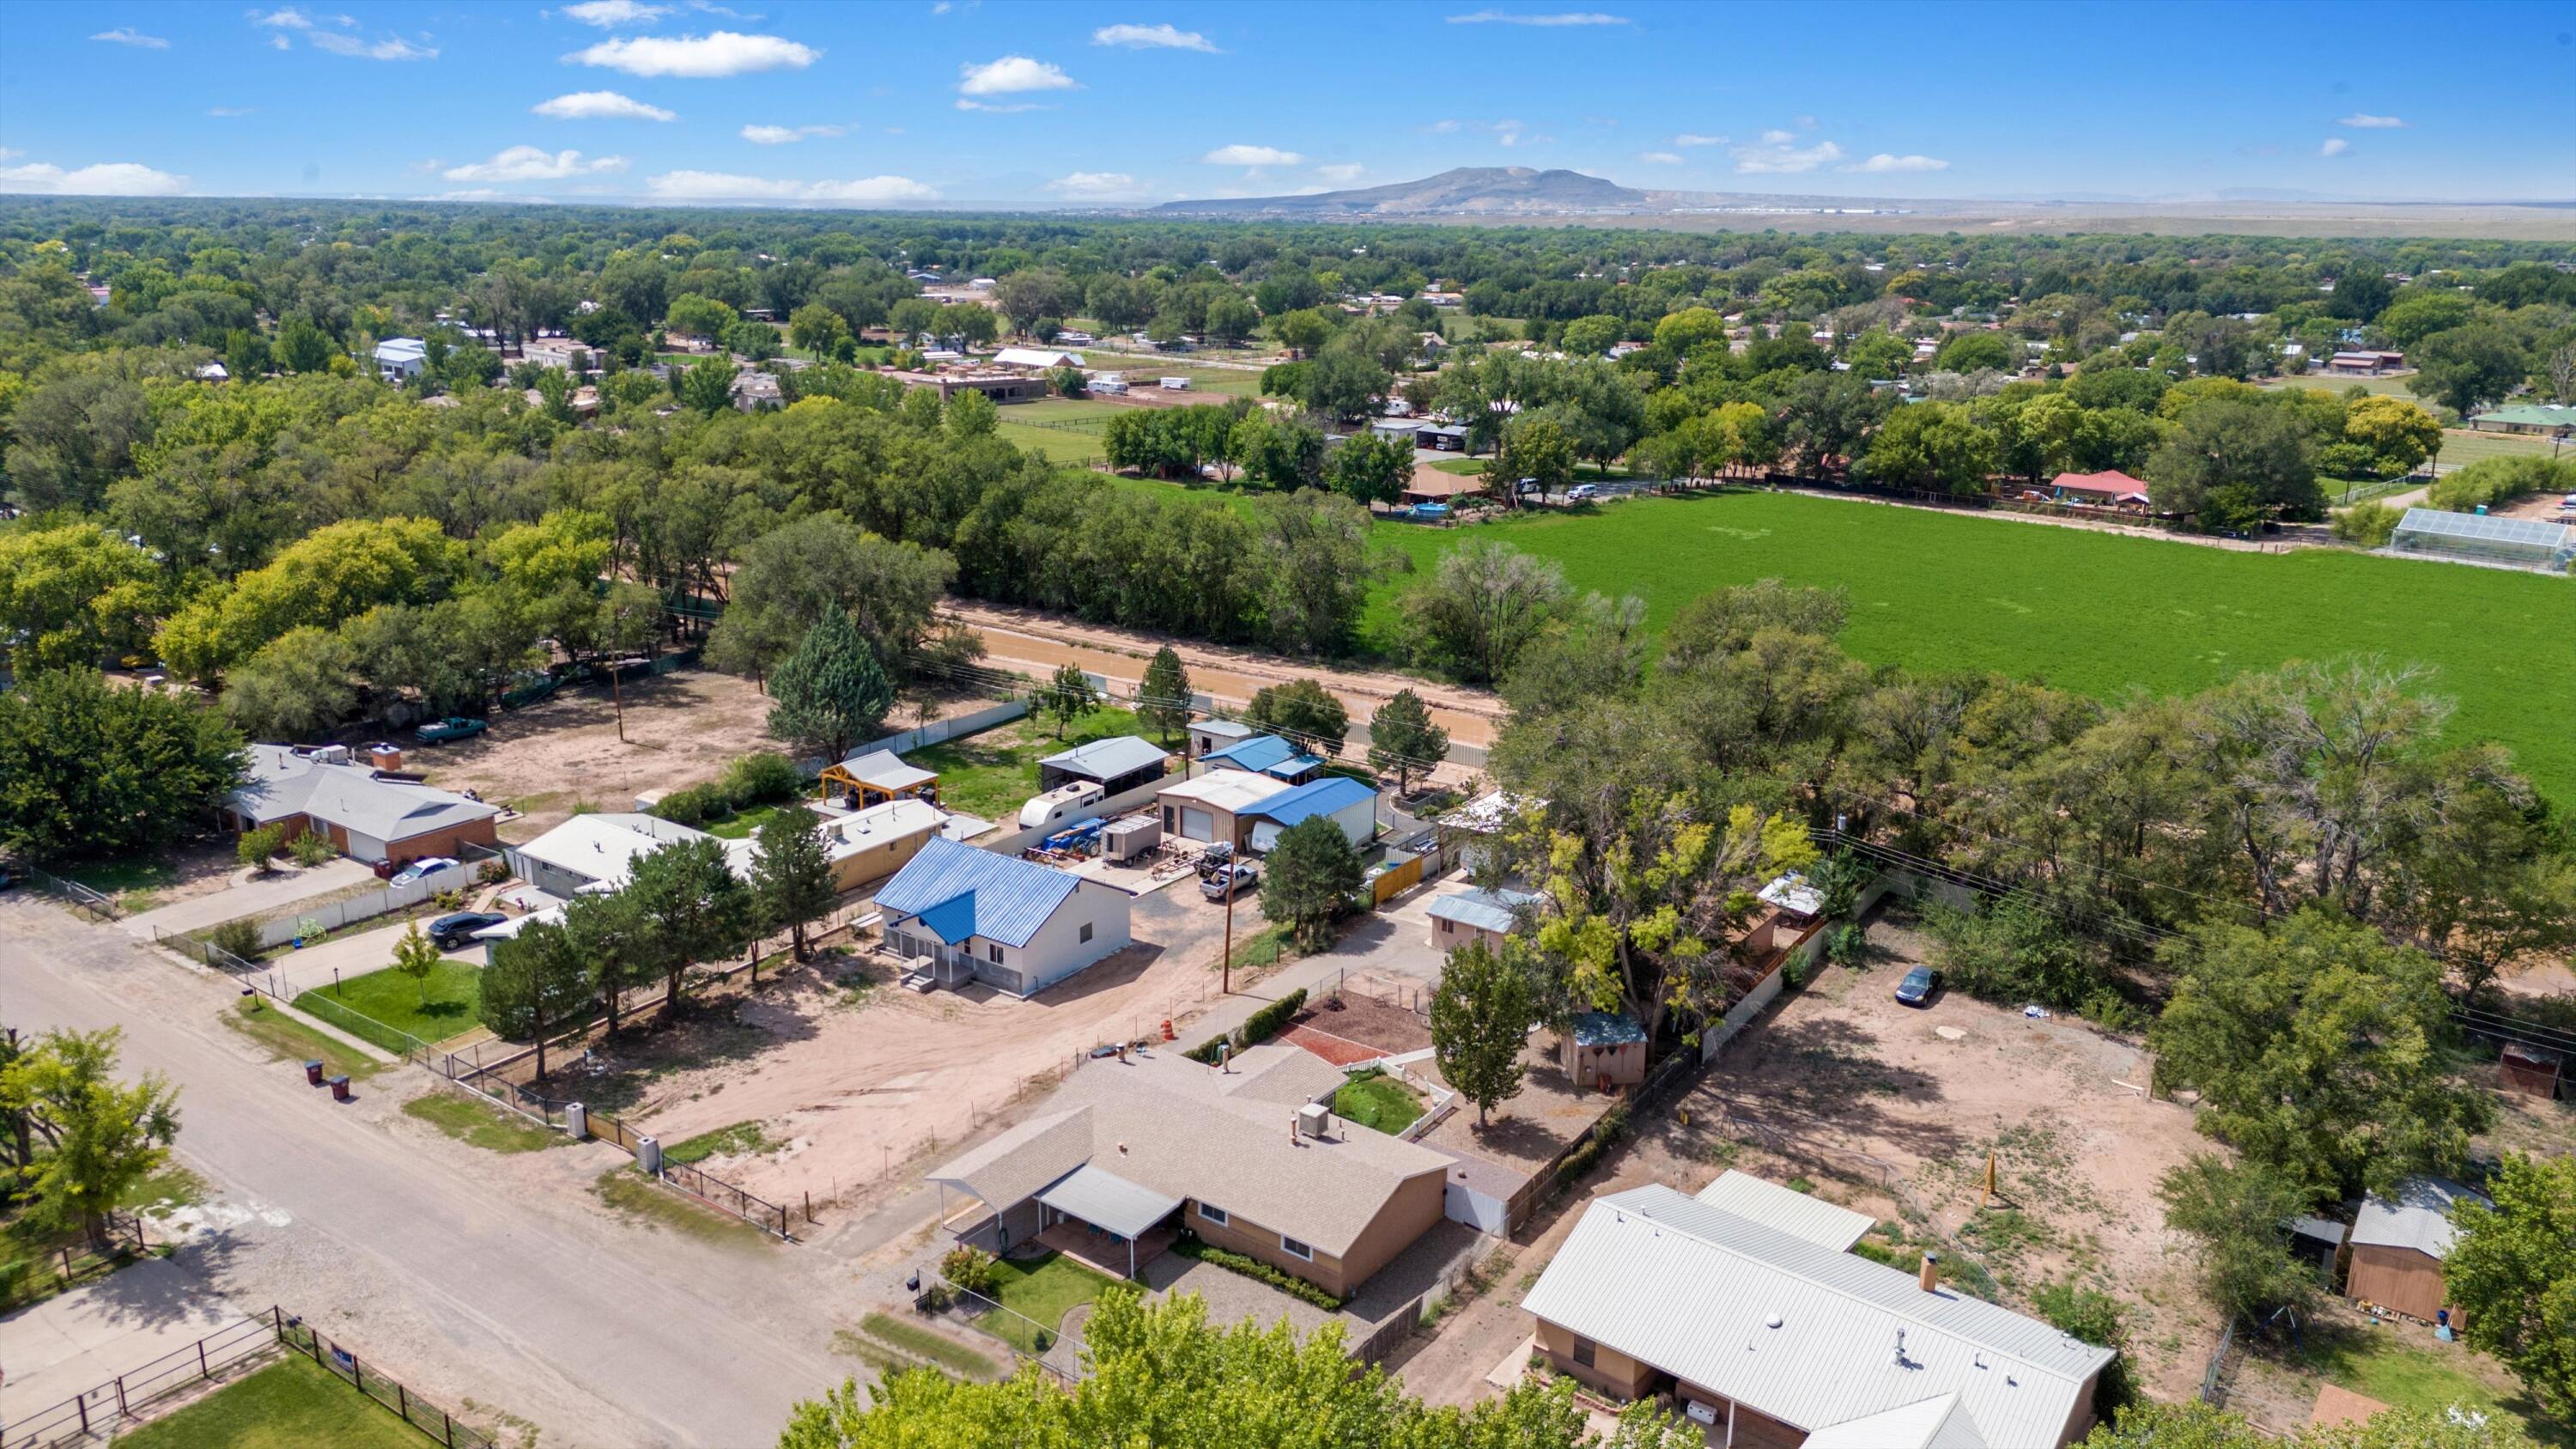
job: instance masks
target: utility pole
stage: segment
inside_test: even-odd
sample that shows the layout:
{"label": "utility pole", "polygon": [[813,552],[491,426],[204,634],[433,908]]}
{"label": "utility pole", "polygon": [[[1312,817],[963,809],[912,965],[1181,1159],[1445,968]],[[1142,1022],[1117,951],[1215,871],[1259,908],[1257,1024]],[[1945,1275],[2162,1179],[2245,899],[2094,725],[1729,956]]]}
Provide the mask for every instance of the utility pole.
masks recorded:
{"label": "utility pole", "polygon": [[1233,909],[1241,862],[1239,855],[1227,865],[1228,876],[1224,944],[1222,960],[1221,995],[1230,995],[1230,974]]}

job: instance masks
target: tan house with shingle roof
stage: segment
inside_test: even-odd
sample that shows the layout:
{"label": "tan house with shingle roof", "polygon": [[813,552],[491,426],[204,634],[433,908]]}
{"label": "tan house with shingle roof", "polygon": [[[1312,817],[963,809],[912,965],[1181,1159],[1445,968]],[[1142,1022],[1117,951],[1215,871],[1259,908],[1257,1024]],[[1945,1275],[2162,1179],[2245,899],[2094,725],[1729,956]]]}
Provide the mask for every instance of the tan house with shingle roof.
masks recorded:
{"label": "tan house with shingle roof", "polygon": [[999,1251],[1035,1239],[1131,1272],[1185,1230],[1346,1298],[1443,1217],[1448,1155],[1339,1119],[1315,1103],[1342,1085],[1340,1070],[1296,1048],[1266,1045],[1245,1053],[1226,1071],[1170,1053],[1087,1060],[1058,1092],[1050,1110],[933,1171],[928,1180],[975,1197],[990,1210],[958,1236]]}

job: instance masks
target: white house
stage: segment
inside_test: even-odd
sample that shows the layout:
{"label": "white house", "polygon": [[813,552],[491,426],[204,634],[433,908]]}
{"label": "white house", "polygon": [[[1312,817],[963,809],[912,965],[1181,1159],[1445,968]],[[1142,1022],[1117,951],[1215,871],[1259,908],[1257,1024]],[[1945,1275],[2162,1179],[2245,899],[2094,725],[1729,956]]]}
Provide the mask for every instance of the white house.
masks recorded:
{"label": "white house", "polygon": [[426,343],[420,338],[391,338],[379,342],[372,355],[381,379],[389,383],[400,384],[418,375],[426,367]]}
{"label": "white house", "polygon": [[[610,893],[627,885],[635,860],[667,845],[711,838],[705,832],[654,816],[628,813],[579,814],[526,843],[504,849],[514,874],[542,892],[565,900],[582,893]],[[733,847],[742,846],[746,855],[750,842],[727,842],[729,858],[737,854]]]}
{"label": "white house", "polygon": [[955,986],[971,978],[1017,996],[1028,998],[1130,944],[1130,895],[1116,887],[1017,858],[934,837],[875,896],[888,946],[900,956],[929,958],[937,981]]}
{"label": "white house", "polygon": [[992,360],[998,366],[1049,372],[1062,367],[1083,368],[1087,363],[1080,352],[1046,348],[1006,347],[997,352]]}

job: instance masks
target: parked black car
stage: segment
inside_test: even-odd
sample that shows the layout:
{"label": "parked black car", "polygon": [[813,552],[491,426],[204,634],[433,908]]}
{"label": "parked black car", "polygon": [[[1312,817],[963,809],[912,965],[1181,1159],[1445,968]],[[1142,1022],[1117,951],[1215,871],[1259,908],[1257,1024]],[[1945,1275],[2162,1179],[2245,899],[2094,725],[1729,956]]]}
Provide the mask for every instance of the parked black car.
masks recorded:
{"label": "parked black car", "polygon": [[1931,968],[1918,966],[1907,973],[1895,992],[1895,999],[1902,1004],[1913,1006],[1926,1006],[1939,987],[1939,973]]}
{"label": "parked black car", "polygon": [[504,922],[509,917],[496,912],[466,911],[443,916],[431,922],[427,933],[432,942],[442,950],[455,950],[470,942],[476,932]]}

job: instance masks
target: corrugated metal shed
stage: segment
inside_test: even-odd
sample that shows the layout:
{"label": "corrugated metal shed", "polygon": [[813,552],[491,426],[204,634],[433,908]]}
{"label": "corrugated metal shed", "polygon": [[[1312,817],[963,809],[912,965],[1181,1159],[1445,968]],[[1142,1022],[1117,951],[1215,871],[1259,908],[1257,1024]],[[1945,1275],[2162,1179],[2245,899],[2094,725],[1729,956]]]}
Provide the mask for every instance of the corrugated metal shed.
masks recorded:
{"label": "corrugated metal shed", "polygon": [[935,780],[936,773],[907,764],[891,751],[875,750],[853,755],[841,761],[839,767],[853,779],[875,788],[888,791],[899,791]]}
{"label": "corrugated metal shed", "polygon": [[2457,1234],[2449,1215],[2454,1203],[2465,1200],[2493,1205],[2485,1195],[2454,1181],[2426,1176],[2405,1179],[2389,1197],[2373,1195],[2365,1199],[2356,1217],[2349,1239],[2352,1245],[2410,1248],[2437,1259],[2444,1259]]}
{"label": "corrugated metal shed", "polygon": [[1912,1275],[1802,1239],[1653,1184],[1594,1202],[1523,1304],[1532,1314],[1810,1433],[1954,1392],[1984,1441],[1994,1445],[2054,1445],[2113,1351],[2080,1343],[2046,1324],[1949,1289],[1924,1293]]}
{"label": "corrugated metal shed", "polygon": [[1728,1168],[1697,1195],[1698,1201],[1838,1252],[1845,1252],[1874,1226],[1872,1217],[1755,1176]]}
{"label": "corrugated metal shed", "polygon": [[1260,773],[1294,774],[1321,764],[1320,759],[1307,754],[1289,741],[1277,735],[1260,735],[1223,749],[1211,751],[1202,757],[1205,763],[1228,765],[1238,769]]}
{"label": "corrugated metal shed", "polygon": [[[1036,863],[967,846],[942,838],[934,838],[877,893],[876,904],[888,918],[941,916],[931,927],[952,944],[972,934],[1011,946],[1024,946],[1079,884],[1077,877]],[[958,919],[956,901],[967,900],[967,920]]]}
{"label": "corrugated metal shed", "polygon": [[1575,1014],[1570,1023],[1571,1035],[1578,1046],[1592,1048],[1644,1044],[1648,1039],[1641,1024],[1623,1013],[1587,1012]]}
{"label": "corrugated metal shed", "polygon": [[1442,896],[1433,902],[1426,912],[1431,918],[1453,920],[1491,933],[1508,934],[1517,924],[1517,911],[1523,907],[1536,905],[1542,898],[1534,893],[1503,888],[1498,890],[1474,889]]}

